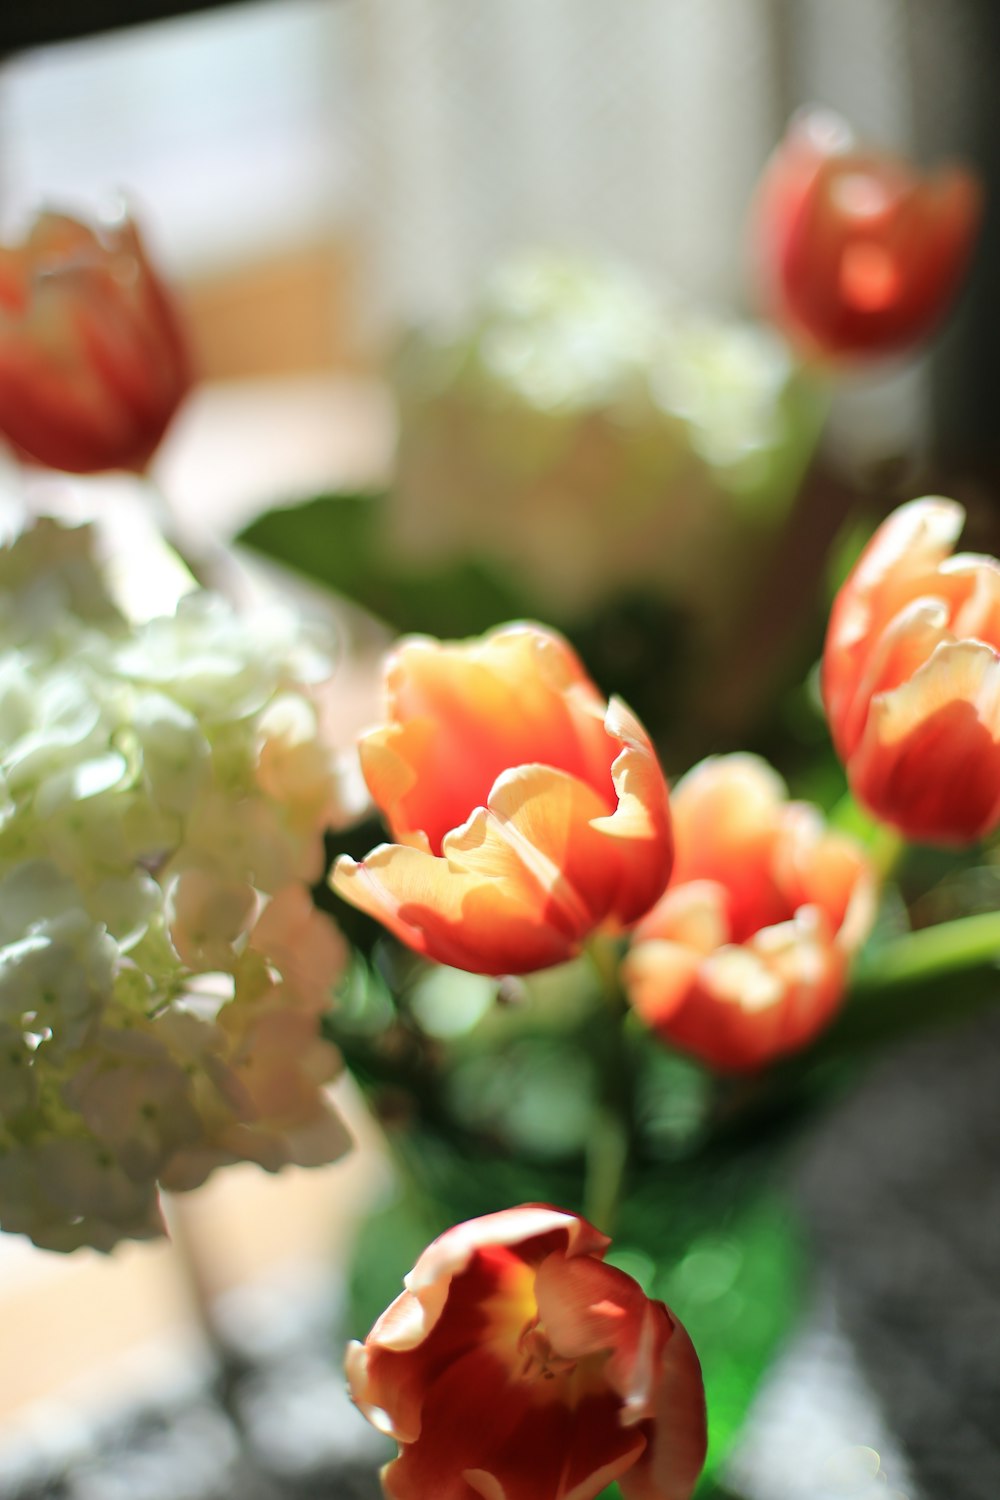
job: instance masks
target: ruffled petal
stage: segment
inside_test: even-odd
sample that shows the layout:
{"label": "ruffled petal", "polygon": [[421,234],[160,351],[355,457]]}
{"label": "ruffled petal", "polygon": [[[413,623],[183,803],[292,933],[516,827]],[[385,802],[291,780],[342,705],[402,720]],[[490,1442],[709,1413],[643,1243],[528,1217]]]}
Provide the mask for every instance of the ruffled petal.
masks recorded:
{"label": "ruffled petal", "polygon": [[615,708],[614,721],[621,738],[633,736],[615,760],[614,776],[621,802],[613,815],[593,787],[566,772],[541,765],[525,765],[502,773],[490,791],[487,808],[478,808],[464,825],[444,835],[439,857],[423,849],[384,844],[359,864],[343,856],[336,864],[331,881],[338,893],[385,924],[408,945],[440,962],[481,973],[525,973],[574,957],[591,933],[610,920],[615,926],[631,922],[644,913],[662,891],[670,872],[671,846],[666,787],[654,753],[626,711]]}
{"label": "ruffled petal", "polygon": [[790,921],[760,930],[745,944],[720,947],[705,959],[667,943],[646,942],[628,954],[623,975],[631,1000],[639,1015],[672,1043],[724,1072],[752,1071],[805,1044],[829,1022],[843,991],[846,956],[834,941],[822,915],[813,908],[801,908]]}
{"label": "ruffled petal", "polygon": [[593,820],[593,828],[604,837],[603,859],[617,863],[614,896],[609,911],[621,928],[628,928],[647,912],[663,892],[672,871],[674,849],[667,789],[660,765],[645,730],[624,703],[614,697],[609,703],[606,720],[607,734],[622,746],[613,763],[612,772],[617,805],[613,813]]}
{"label": "ruffled petal", "polygon": [[837,747],[846,740],[846,727],[873,644],[898,613],[916,598],[934,596],[936,576],[941,563],[949,556],[964,524],[964,510],[955,502],[939,497],[924,497],[899,507],[880,525],[834,600],[823,655],[821,682],[823,701]]}
{"label": "ruffled petal", "polygon": [[474,807],[484,805],[497,777],[505,770],[527,764],[544,764],[560,769],[592,786],[610,807],[612,801],[611,764],[613,753],[602,728],[604,703],[569,646],[559,635],[537,626],[517,625],[497,630],[476,641],[448,644],[417,636],[404,640],[390,657],[386,672],[389,728],[361,741],[362,764],[370,789],[398,839],[407,841],[415,829],[425,834],[431,849],[437,853],[447,832],[463,824]]}
{"label": "ruffled petal", "polygon": [[397,845],[380,845],[359,864],[344,855],[336,862],[330,881],[335,892],[379,921],[412,949],[438,962],[477,973],[502,975],[529,972],[565,961],[579,948],[577,933],[560,922],[562,914],[503,833],[501,824],[481,808],[462,831],[451,839],[444,857]]}

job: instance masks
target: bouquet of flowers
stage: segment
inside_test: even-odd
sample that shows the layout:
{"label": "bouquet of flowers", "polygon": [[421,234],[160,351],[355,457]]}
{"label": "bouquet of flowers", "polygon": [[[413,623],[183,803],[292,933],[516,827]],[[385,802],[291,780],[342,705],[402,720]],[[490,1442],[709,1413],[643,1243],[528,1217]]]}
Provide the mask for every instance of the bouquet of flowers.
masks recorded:
{"label": "bouquet of flowers", "polygon": [[[781,736],[765,710],[753,749],[703,743],[670,789],[663,769],[707,737],[691,687],[732,639],[733,618],[684,636],[671,612],[698,551],[690,507],[711,512],[710,538],[765,516],[777,537],[817,434],[820,403],[789,355],[674,310],[662,323],[634,291],[545,266],[526,307],[522,280],[462,335],[404,362],[401,480],[388,497],[338,497],[258,522],[247,540],[303,567],[408,631],[385,656],[383,719],[357,745],[367,804],[358,812],[325,729],[337,697],[337,631],[278,602],[243,612],[187,577],[174,612],[143,619],[123,612],[91,532],[36,520],[0,556],[0,1224],[57,1251],[161,1233],[159,1193],[189,1190],[226,1162],[317,1165],[350,1149],[323,1087],[345,1063],[366,1094],[397,1167],[398,1193],[365,1227],[355,1269],[347,1378],[357,1406],[400,1445],[381,1482],[392,1500],[596,1500],[681,1500],[714,1483],[759,1377],[794,1313],[803,1250],[781,1198],[779,1169],[803,1124],[873,1048],[943,1016],[990,1000],[1000,921],[991,909],[920,926],[910,845],[950,849],[949,873],[988,865],[1000,816],[1000,565],[987,554],[955,552],[964,513],[950,500],[918,499],[896,508],[840,571],[818,674],[795,698],[804,733]],[[146,463],[191,378],[180,322],[130,223],[95,230],[51,214],[0,261],[0,427],[30,460],[78,472]],[[963,172],[924,183],[905,164],[862,149],[824,116],[798,122],[767,171],[758,206],[758,244],[771,315],[797,348],[828,361],[893,354],[922,340],[957,288],[974,231],[976,190]],[[464,516],[446,456],[458,431],[462,474],[492,476],[491,514]],[[403,551],[419,526],[429,477],[445,503],[426,532],[447,535],[446,555]],[[660,660],[681,640],[696,660],[666,706]],[[600,450],[608,479],[588,470],[586,529],[573,531],[573,476]],[[545,583],[562,530],[578,567],[564,592]],[[517,546],[494,567],[505,516],[517,515]],[[617,694],[619,664],[656,737]],[[686,565],[649,550],[682,536]],[[612,314],[584,339],[590,298]],[[568,366],[576,383],[548,409]],[[390,517],[395,552],[376,541]]]}

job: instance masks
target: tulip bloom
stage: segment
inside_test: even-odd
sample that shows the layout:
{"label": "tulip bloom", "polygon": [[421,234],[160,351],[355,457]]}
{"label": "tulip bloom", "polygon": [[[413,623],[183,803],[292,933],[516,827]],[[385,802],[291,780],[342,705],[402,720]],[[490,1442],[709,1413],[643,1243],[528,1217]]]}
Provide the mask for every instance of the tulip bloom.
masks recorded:
{"label": "tulip bloom", "polygon": [[567,960],[596,929],[624,930],[646,912],[664,888],[670,871],[671,839],[666,785],[646,732],[619,700],[604,701],[563,638],[538,626],[517,623],[462,644],[408,637],[390,656],[386,670],[387,724],[361,738],[359,757],[367,784],[398,842],[377,847],[360,865],[344,856],[336,864],[331,883],[343,897],[378,919],[418,953],[455,967],[486,974],[525,973]]}
{"label": "tulip bloom", "polygon": [[0,248],[0,429],[26,456],[53,468],[82,474],[114,468],[142,471],[191,382],[189,354],[177,310],[152,268],[135,225],[128,217],[94,228],[65,215],[47,212],[38,217],[22,245]]}
{"label": "tulip bloom", "polygon": [[766,167],[757,194],[754,217],[758,271],[767,312],[794,342],[810,356],[828,360],[878,358],[917,346],[940,321],[961,285],[978,227],[981,195],[976,179],[967,170],[952,166],[922,177],[908,163],[887,153],[859,148],[845,122],[826,112],[811,109],[797,116]]}
{"label": "tulip bloom", "polygon": [[855,795],[877,816],[913,840],[949,846],[968,845],[1000,825],[1000,565],[993,557],[951,553],[965,520],[962,507],[949,499],[925,498],[901,506],[878,529],[839,592],[831,612],[822,665],[822,693],[832,736]]}
{"label": "tulip bloom", "polygon": [[705,760],[680,781],[672,797],[676,846],[675,870],[664,896],[636,929],[622,968],[623,984],[636,1011],[660,1036],[722,1071],[750,1071],[806,1044],[828,1023],[842,998],[849,959],[867,934],[874,914],[874,880],[863,853],[851,839],[827,831],[814,807],[786,800],[785,784],[763,760],[745,753]]}
{"label": "tulip bloom", "polygon": [[704,1398],[699,1362],[685,1330],[664,1304],[649,1300],[631,1277],[602,1263],[609,1240],[577,1215],[531,1203],[460,1224],[432,1242],[405,1280],[406,1289],[380,1318],[364,1343],[349,1346],[346,1365],[352,1398],[371,1422],[400,1443],[400,1456],[382,1471],[383,1489],[390,1500],[590,1500],[616,1479],[626,1500],[688,1500],[704,1462],[706,1444]]}

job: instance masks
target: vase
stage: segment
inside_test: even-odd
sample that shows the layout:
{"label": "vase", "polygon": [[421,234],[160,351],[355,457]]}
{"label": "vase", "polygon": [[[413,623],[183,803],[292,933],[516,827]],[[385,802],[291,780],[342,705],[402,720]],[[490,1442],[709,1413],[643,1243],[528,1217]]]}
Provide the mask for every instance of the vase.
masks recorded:
{"label": "vase", "polygon": [[[575,963],[497,990],[496,982],[413,961],[380,939],[369,967],[332,1019],[331,1032],[381,1125],[394,1172],[391,1192],[360,1227],[350,1269],[346,1336],[361,1339],[402,1287],[402,1278],[431,1239],[455,1223],[516,1204],[541,1201],[585,1215],[613,1237],[607,1260],[632,1276],[651,1297],[665,1301],[687,1326],[703,1364],[709,1420],[709,1454],[698,1496],[713,1495],[758,1385],[803,1302],[805,1260],[796,1219],[782,1184],[791,1131],[768,1129],[765,1115],[744,1126],[733,1090],[721,1101],[715,1082],[695,1065],[665,1051],[628,1016],[610,1010],[584,963]],[[614,1081],[615,1115],[609,1112],[608,1075]]]}

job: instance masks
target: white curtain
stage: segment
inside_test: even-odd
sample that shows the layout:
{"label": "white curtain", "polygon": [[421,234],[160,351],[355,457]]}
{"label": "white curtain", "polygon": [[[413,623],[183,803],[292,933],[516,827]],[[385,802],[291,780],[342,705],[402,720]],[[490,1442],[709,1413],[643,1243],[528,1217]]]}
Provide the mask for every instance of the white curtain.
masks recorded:
{"label": "white curtain", "polygon": [[[745,311],[749,303],[744,229],[753,183],[793,108],[818,102],[844,112],[864,139],[905,153],[956,150],[971,129],[966,79],[976,45],[974,0],[662,0],[369,0],[364,9],[367,66],[360,143],[374,318],[380,327],[457,314],[467,305],[488,266],[508,250],[545,243],[628,258],[657,285],[668,283],[709,304]],[[917,452],[929,429],[929,381],[925,365],[911,362],[894,374],[848,388],[838,399],[833,421],[841,448],[865,465],[897,452]]]}

